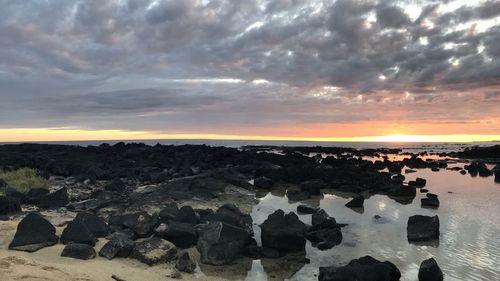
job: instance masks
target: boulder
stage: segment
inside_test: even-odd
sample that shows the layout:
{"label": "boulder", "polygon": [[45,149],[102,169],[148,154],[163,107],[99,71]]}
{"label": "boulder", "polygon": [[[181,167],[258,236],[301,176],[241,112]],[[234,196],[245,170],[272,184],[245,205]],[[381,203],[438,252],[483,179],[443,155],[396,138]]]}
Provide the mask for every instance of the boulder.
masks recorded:
{"label": "boulder", "polygon": [[477,176],[479,173],[479,176],[483,177],[487,177],[493,175],[493,171],[492,171],[488,168],[484,162],[480,161],[475,161],[471,163],[469,164],[471,165],[465,165],[464,168],[466,170],[473,176]]}
{"label": "boulder", "polygon": [[310,206],[311,205],[304,204],[300,204],[302,205],[297,206],[297,211],[298,213],[307,214],[313,214],[319,211],[319,208]]}
{"label": "boulder", "polygon": [[179,255],[179,258],[175,266],[179,271],[188,273],[193,274],[196,268],[196,261],[192,255],[189,252],[185,251]]}
{"label": "boulder", "polygon": [[300,188],[302,192],[303,191],[308,193],[311,195],[321,195],[321,189],[325,187],[325,184],[323,180],[318,179],[314,179],[314,180],[305,181],[300,184]]}
{"label": "boulder", "polygon": [[249,245],[245,250],[245,255],[254,259],[269,258],[278,258],[281,256],[279,251],[275,249],[270,249],[272,248],[258,246],[255,244],[253,245]]}
{"label": "boulder", "polygon": [[320,210],[313,214],[312,217],[312,225],[314,226],[323,224],[326,222],[330,221],[334,224],[336,224],[336,223],[335,219],[331,217],[327,214],[325,210],[321,209]]}
{"label": "boulder", "polygon": [[442,272],[434,258],[429,258],[431,259],[424,260],[421,264],[419,269],[418,278],[419,281],[443,281],[444,277]]}
{"label": "boulder", "polygon": [[0,196],[0,215],[6,215],[10,213],[16,212],[20,212],[21,211],[21,207],[19,199],[12,197],[10,197]]}
{"label": "boulder", "polygon": [[196,231],[192,224],[173,221],[171,221],[167,226],[163,234],[162,238],[163,238],[173,243],[180,248],[188,248],[197,244],[198,236]]}
{"label": "boulder", "polygon": [[432,217],[428,216],[416,215],[410,217],[408,221],[407,230],[407,237],[409,241],[428,241],[434,239],[438,239],[440,234],[439,227],[439,219],[437,215]]}
{"label": "boulder", "polygon": [[96,257],[96,253],[93,247],[87,244],[72,243],[67,245],[66,245],[61,254],[62,257],[67,257],[84,260],[93,259]]}
{"label": "boulder", "polygon": [[115,235],[103,246],[99,252],[99,256],[105,257],[110,260],[116,257],[128,257],[135,245],[134,241],[123,235]]}
{"label": "boulder", "polygon": [[381,262],[369,256],[366,256],[361,258],[350,261],[346,266],[338,267],[320,267],[319,281],[398,281],[401,277],[401,273],[397,267],[389,261]]}
{"label": "boulder", "polygon": [[245,247],[249,242],[251,238],[250,234],[245,229],[222,222],[212,222],[204,226],[199,230],[200,236],[197,244],[197,248],[200,253],[202,263],[214,265],[222,265],[231,263],[243,253]]}
{"label": "boulder", "polygon": [[50,193],[48,189],[46,188],[33,188],[29,190],[24,201],[24,203],[28,204],[39,205],[42,197]]}
{"label": "boulder", "polygon": [[177,249],[174,244],[163,239],[156,237],[152,237],[141,241],[136,243],[134,247],[130,256],[133,258],[151,266],[156,264],[168,262],[173,261],[177,256]]}
{"label": "boulder", "polygon": [[308,192],[299,190],[288,189],[286,193],[287,198],[291,201],[296,201],[294,202],[301,201],[311,198],[311,196]]}
{"label": "boulder", "polygon": [[180,208],[178,213],[174,220],[179,222],[188,223],[194,225],[199,223],[199,217],[191,206],[184,206]]}
{"label": "boulder", "polygon": [[270,189],[273,187],[274,183],[272,180],[266,177],[259,177],[254,179],[254,186],[260,189]]}
{"label": "boulder", "polygon": [[437,196],[429,196],[434,194],[428,193],[427,193],[427,198],[422,198],[421,201],[421,206],[423,207],[438,208],[440,204],[439,200]]}
{"label": "boulder", "polygon": [[361,195],[356,195],[352,200],[345,204],[346,207],[353,208],[363,208],[364,201],[364,197]]}
{"label": "boulder", "polygon": [[105,185],[104,188],[105,190],[110,191],[121,192],[125,190],[126,189],[126,185],[125,184],[121,179],[117,178],[118,179],[114,179]]}
{"label": "boulder", "polygon": [[59,238],[56,234],[56,229],[52,224],[40,215],[36,213],[29,213],[26,217],[21,220],[17,226],[17,230],[12,241],[9,246],[9,250],[17,250],[21,251],[34,252],[42,248],[56,244]]}
{"label": "boulder", "polygon": [[177,203],[173,202],[170,202],[172,203],[168,203],[159,213],[159,215],[160,219],[164,222],[167,222],[171,220],[173,220],[177,217],[179,210]]}
{"label": "boulder", "polygon": [[253,235],[253,221],[250,215],[242,213],[236,205],[231,203],[229,203],[222,206],[213,214],[206,216],[207,221],[218,221],[227,223],[232,225],[237,226],[246,230]]}
{"label": "boulder", "polygon": [[69,199],[66,186],[60,189],[51,193],[45,195],[40,198],[40,201],[38,205],[41,208],[57,208],[66,206],[69,202]]}
{"label": "boulder", "polygon": [[158,222],[158,219],[156,215],[151,215],[144,211],[140,211],[142,212],[137,212],[133,213],[125,214],[120,217],[121,224],[125,227],[133,230],[137,237],[142,238],[149,237],[152,233]]}
{"label": "boulder", "polygon": [[97,238],[106,237],[110,232],[109,226],[107,224],[103,219],[94,214],[87,212],[82,212],[78,213],[74,220],[79,221]]}
{"label": "boulder", "polygon": [[325,250],[330,249],[335,246],[341,243],[343,238],[340,226],[331,224],[322,224],[311,227],[306,233],[307,240],[311,241],[312,245],[320,250]]}
{"label": "boulder", "polygon": [[283,210],[277,210],[266,219],[261,226],[262,233],[261,236],[263,246],[283,251],[304,251],[305,247],[305,235],[307,227],[304,223],[299,220],[298,216],[294,213],[285,214]]}
{"label": "boulder", "polygon": [[86,244],[90,245],[95,246],[97,239],[94,235],[81,221],[77,220],[72,220],[74,221],[69,222],[66,227],[63,231],[60,239],[62,243],[66,244],[75,243]]}

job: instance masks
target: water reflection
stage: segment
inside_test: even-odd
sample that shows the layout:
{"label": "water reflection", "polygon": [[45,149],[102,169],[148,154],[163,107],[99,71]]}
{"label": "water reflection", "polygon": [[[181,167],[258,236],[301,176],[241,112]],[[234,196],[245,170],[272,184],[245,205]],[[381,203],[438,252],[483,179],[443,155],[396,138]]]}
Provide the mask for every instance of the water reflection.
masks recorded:
{"label": "water reflection", "polygon": [[[432,256],[438,261],[448,281],[461,280],[500,280],[500,230],[500,185],[494,183],[493,177],[484,178],[462,175],[456,171],[443,169],[438,172],[433,172],[429,169],[417,169],[414,173],[406,174],[406,181],[413,180],[418,177],[427,179],[426,189],[438,195],[441,202],[439,209],[428,209],[421,208],[420,198],[426,197],[424,193],[417,192],[417,196],[414,200],[403,205],[384,195],[374,195],[365,199],[363,212],[356,212],[344,206],[350,199],[348,194],[328,191],[323,197],[303,201],[311,205],[318,205],[339,222],[349,224],[342,230],[344,239],[341,244],[327,251],[320,251],[307,242],[306,249],[306,257],[312,261],[290,277],[290,280],[317,280],[318,266],[343,265],[356,258],[366,255],[370,255],[380,260],[389,260],[398,266],[402,273],[402,280],[416,280],[420,262]],[[406,238],[406,229],[408,218],[416,214],[432,216],[439,215],[441,224],[441,235],[439,240],[425,243],[409,243]],[[254,228],[258,242],[260,244],[260,224],[275,210],[282,209],[286,212],[295,212],[299,202],[289,202],[283,191],[267,193],[253,209],[252,216],[255,223]],[[306,223],[311,224],[311,215],[299,214],[299,218]],[[272,269],[266,268],[269,275]],[[458,163],[449,167],[463,165]]]}

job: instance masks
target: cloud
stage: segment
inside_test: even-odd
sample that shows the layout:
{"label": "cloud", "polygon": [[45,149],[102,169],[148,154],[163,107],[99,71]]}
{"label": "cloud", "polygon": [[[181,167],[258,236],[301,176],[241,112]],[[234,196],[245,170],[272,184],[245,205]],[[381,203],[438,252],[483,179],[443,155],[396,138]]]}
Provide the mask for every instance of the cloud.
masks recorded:
{"label": "cloud", "polygon": [[[53,126],[78,126],[92,128],[169,130],[194,132],[201,129],[226,130],[243,130],[250,127],[271,125],[351,123],[360,121],[429,120],[422,111],[438,119],[465,119],[467,115],[481,121],[500,115],[499,109],[490,105],[494,95],[499,89],[500,69],[500,30],[498,23],[500,12],[498,1],[480,1],[472,3],[460,0],[444,1],[387,1],[339,0],[335,1],[269,0],[167,0],[79,1],[75,0],[15,1],[0,0],[0,127]],[[438,108],[452,103],[463,116]]]}

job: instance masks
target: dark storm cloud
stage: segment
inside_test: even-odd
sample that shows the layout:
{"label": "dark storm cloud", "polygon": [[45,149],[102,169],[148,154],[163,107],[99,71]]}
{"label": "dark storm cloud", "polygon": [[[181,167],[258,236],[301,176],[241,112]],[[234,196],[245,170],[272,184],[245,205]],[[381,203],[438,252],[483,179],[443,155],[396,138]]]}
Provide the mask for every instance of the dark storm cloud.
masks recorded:
{"label": "dark storm cloud", "polygon": [[[483,96],[486,90],[495,92],[500,76],[500,29],[498,25],[500,6],[498,1],[481,1],[473,5],[464,1],[364,1],[344,0],[330,1],[276,0],[156,0],[90,0],[0,1],[0,127],[73,125],[101,128],[139,129],[143,126],[152,129],[160,129],[189,127],[194,130],[198,122],[213,127],[246,125],[252,119],[255,123],[278,122],[351,122],[355,120],[369,120],[373,114],[384,120],[384,114],[377,114],[377,108],[426,101],[467,100],[461,92]],[[359,103],[364,103],[365,112],[352,113]],[[303,105],[301,114],[292,114],[297,105]],[[325,102],[330,106],[322,112],[315,112]],[[404,99],[406,91],[415,97]],[[416,2],[420,8],[412,12]],[[447,113],[437,110],[445,118]]]}

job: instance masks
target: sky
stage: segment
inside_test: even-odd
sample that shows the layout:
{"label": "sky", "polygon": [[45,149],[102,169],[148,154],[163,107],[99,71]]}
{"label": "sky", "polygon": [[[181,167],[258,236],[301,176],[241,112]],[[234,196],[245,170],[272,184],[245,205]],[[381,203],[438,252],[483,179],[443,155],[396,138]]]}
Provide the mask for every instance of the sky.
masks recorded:
{"label": "sky", "polygon": [[0,0],[0,141],[189,138],[256,139],[439,141],[479,141],[500,139],[500,1],[431,0],[373,1],[349,0],[108,0]]}

